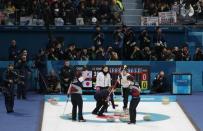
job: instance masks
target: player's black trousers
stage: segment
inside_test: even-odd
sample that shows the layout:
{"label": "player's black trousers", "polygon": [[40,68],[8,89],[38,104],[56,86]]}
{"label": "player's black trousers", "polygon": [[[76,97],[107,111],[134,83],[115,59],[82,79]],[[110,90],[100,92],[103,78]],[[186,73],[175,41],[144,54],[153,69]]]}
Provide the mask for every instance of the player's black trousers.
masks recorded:
{"label": "player's black trousers", "polygon": [[78,120],[83,120],[83,114],[82,116],[83,107],[83,103],[82,96],[83,95],[74,93],[72,94],[71,95],[71,101],[73,106],[72,111],[72,120],[76,120],[77,114],[77,108],[78,110]]}
{"label": "player's black trousers", "polygon": [[130,106],[129,110],[130,120],[131,123],[136,123],[136,116],[137,112],[136,109],[140,101],[140,97],[132,97],[131,101],[130,102]]}
{"label": "player's black trousers", "polygon": [[130,89],[128,88],[123,88],[123,107],[125,110],[128,106],[128,99],[130,91]]}

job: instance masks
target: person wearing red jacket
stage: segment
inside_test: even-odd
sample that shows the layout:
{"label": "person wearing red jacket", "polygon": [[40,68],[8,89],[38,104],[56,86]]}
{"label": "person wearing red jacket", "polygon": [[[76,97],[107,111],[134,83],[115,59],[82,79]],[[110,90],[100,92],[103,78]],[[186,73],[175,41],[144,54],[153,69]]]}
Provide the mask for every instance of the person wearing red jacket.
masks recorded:
{"label": "person wearing red jacket", "polygon": [[136,124],[136,116],[137,112],[136,109],[140,101],[140,91],[141,93],[140,87],[138,83],[134,83],[134,78],[132,76],[128,76],[127,79],[130,85],[131,90],[131,94],[132,98],[131,98],[129,110],[130,120],[128,123],[129,124]]}
{"label": "person wearing red jacket", "polygon": [[75,74],[74,78],[68,90],[68,96],[70,93],[71,98],[71,102],[73,106],[72,111],[72,121],[76,121],[77,113],[77,107],[78,109],[78,121],[81,122],[86,122],[86,121],[83,117],[83,113],[82,115],[83,110],[83,106],[82,91],[82,83],[86,78],[86,77],[82,75],[81,71],[76,71]]}

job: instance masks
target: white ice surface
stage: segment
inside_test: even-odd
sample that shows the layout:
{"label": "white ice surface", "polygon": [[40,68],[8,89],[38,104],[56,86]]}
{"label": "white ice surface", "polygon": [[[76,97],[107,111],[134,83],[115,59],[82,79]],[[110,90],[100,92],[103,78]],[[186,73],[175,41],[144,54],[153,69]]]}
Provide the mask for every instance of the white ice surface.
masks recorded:
{"label": "white ice surface", "polygon": [[[189,120],[183,112],[182,110],[176,102],[172,102],[168,105],[164,105],[160,102],[140,102],[137,109],[138,112],[137,117],[137,124],[135,125],[128,125],[127,123],[123,123],[116,119],[116,122],[112,123],[107,122],[106,119],[97,118],[96,116],[91,114],[91,112],[94,108],[95,106],[95,102],[84,102],[83,105],[84,118],[88,121],[84,123],[78,122],[73,122],[70,120],[65,119],[60,116],[64,116],[63,111],[65,106],[65,102],[60,102],[56,105],[53,105],[47,102],[45,102],[43,118],[42,129],[41,131],[133,131],[134,130],[139,131],[195,131],[195,129]],[[152,116],[153,121],[143,121],[143,116],[149,113],[153,113]],[[69,102],[68,102],[66,110],[65,109],[65,114],[67,114],[71,113],[72,107],[71,103]],[[110,107],[108,110],[108,115],[112,115],[114,110]],[[122,102],[115,102],[120,106],[116,108],[122,110]]]}

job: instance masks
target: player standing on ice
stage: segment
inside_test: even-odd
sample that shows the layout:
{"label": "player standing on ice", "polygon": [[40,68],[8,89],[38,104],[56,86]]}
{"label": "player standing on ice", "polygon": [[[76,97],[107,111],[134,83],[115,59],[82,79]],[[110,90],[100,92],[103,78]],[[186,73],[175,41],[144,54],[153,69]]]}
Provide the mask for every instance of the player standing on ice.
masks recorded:
{"label": "player standing on ice", "polygon": [[121,86],[121,92],[123,99],[123,110],[125,111],[127,109],[128,105],[128,99],[130,91],[130,87],[129,83],[127,79],[128,75],[129,77],[130,75],[128,72],[127,66],[124,66],[121,71],[121,72],[118,77],[118,81]]}
{"label": "player standing on ice", "polygon": [[128,76],[127,79],[130,85],[131,93],[132,98],[131,98],[129,110],[130,120],[128,123],[129,124],[136,124],[136,116],[137,112],[136,109],[140,101],[140,92],[141,92],[139,84],[135,82],[134,84],[134,78],[132,76]]}
{"label": "player standing on ice", "polygon": [[[78,121],[81,122],[86,122],[86,121],[83,117],[83,113],[82,115],[83,110],[83,106],[82,91],[82,83],[86,78],[87,76],[84,75],[83,76],[81,71],[76,71],[74,77],[73,81],[70,86],[68,90],[68,94],[72,95],[71,96],[71,102],[73,106],[72,111],[72,121],[76,121],[77,119],[77,107],[78,109]],[[84,71],[86,71],[85,69]]]}

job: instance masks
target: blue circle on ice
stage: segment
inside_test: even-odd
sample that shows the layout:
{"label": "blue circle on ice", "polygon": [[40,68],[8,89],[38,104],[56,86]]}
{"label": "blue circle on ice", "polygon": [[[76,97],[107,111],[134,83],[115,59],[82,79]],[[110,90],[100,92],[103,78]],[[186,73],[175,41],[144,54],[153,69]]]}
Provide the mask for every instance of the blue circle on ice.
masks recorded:
{"label": "blue circle on ice", "polygon": [[[151,119],[150,117],[150,121],[144,121],[143,119],[141,120],[137,120],[138,123],[145,122],[154,122],[161,121],[165,120],[170,119],[170,116],[164,114],[156,113],[141,112],[137,112],[137,116],[140,115],[144,116],[149,115],[150,115]],[[98,120],[87,120],[87,122],[98,123],[106,123],[106,122]],[[70,116],[68,116],[68,114],[63,115],[65,116],[60,116],[61,119],[67,120],[69,119],[70,121]],[[92,115],[91,112],[84,112],[83,114],[85,118],[85,115]],[[111,113],[110,111],[109,113]]]}

